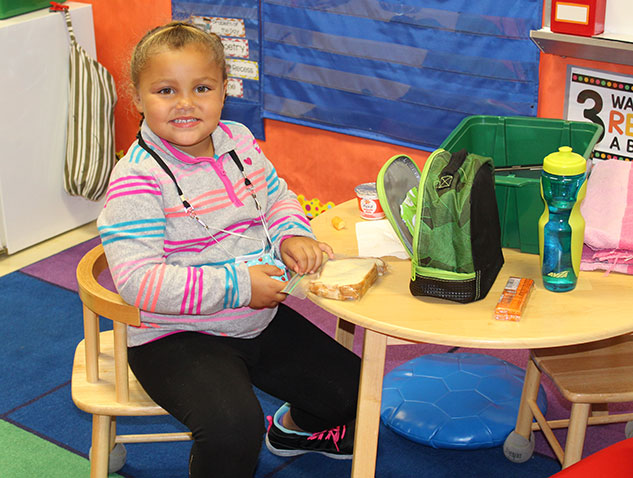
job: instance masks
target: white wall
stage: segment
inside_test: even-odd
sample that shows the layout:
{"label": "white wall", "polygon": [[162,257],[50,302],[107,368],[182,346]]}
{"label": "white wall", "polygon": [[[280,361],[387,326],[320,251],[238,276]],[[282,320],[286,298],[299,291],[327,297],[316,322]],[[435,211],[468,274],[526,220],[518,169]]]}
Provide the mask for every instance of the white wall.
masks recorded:
{"label": "white wall", "polygon": [[603,36],[615,38],[633,42],[633,0],[607,0],[605,22],[605,31]]}

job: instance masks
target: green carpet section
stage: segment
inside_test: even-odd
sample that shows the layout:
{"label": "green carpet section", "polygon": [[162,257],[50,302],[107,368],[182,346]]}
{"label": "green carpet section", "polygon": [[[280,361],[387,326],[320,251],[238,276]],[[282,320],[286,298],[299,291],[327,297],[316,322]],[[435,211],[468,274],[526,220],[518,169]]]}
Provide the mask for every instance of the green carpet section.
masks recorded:
{"label": "green carpet section", "polygon": [[[0,465],[0,477],[7,478],[44,477],[49,478],[84,478],[90,475],[88,460],[9,423],[4,420],[0,420]],[[117,474],[109,474],[113,478],[121,477]]]}

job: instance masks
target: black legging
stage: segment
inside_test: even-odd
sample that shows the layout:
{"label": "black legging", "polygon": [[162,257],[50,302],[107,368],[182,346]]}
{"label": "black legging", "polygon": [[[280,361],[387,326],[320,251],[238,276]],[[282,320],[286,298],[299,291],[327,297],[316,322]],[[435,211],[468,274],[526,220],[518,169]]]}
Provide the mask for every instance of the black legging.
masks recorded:
{"label": "black legging", "polygon": [[304,430],[314,432],[349,423],[355,418],[360,368],[360,359],[291,308],[281,304],[275,318],[262,334],[252,339],[227,338],[192,332],[177,333],[150,343],[128,349],[129,362],[132,370],[149,395],[161,406],[190,429],[194,438],[190,459],[190,478],[251,478],[254,473],[265,429],[263,412],[251,385],[292,404],[292,419]]}

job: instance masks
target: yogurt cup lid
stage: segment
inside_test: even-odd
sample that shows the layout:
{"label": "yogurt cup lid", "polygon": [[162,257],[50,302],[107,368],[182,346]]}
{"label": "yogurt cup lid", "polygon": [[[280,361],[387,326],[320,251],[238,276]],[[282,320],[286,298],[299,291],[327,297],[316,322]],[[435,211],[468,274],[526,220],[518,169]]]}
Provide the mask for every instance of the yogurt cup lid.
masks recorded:
{"label": "yogurt cup lid", "polygon": [[358,185],[355,189],[356,194],[360,197],[364,197],[377,198],[377,191],[375,182],[371,182],[369,183],[365,183]]}

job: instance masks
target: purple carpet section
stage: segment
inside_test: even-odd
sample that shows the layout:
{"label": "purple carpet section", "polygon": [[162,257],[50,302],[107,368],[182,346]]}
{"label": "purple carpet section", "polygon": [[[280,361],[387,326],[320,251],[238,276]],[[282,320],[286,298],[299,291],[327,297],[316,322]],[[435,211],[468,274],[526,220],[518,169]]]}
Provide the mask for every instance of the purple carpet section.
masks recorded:
{"label": "purple carpet section", "polygon": [[49,282],[69,290],[77,291],[76,270],[77,265],[83,255],[100,243],[100,238],[96,237],[92,239],[70,248],[43,260],[25,267],[20,271],[26,274]]}
{"label": "purple carpet section", "polygon": [[[99,238],[97,237],[21,269],[21,272],[67,289],[77,291],[75,272],[76,266],[83,255],[99,243]],[[480,353],[494,356],[525,369],[528,358],[528,350],[489,350],[462,348],[457,349],[433,344],[391,345],[387,350],[385,373],[403,363],[425,354],[441,353],[458,350],[462,352]],[[623,423],[588,427],[583,456],[586,456],[625,438]],[[336,317],[321,309],[309,300],[289,296],[285,303],[298,311],[327,333],[333,336],[336,328]],[[547,419],[569,418],[571,409],[570,403],[563,398],[547,377],[543,376],[542,384],[546,391],[548,402]],[[541,432],[536,432],[536,452],[553,457],[553,453]],[[362,350],[363,332],[362,328],[357,328],[354,343],[354,350],[359,356]],[[610,412],[633,412],[633,406],[629,404],[611,404]],[[104,287],[113,288],[111,277],[99,278]],[[555,430],[555,435],[564,443],[566,429]]]}

